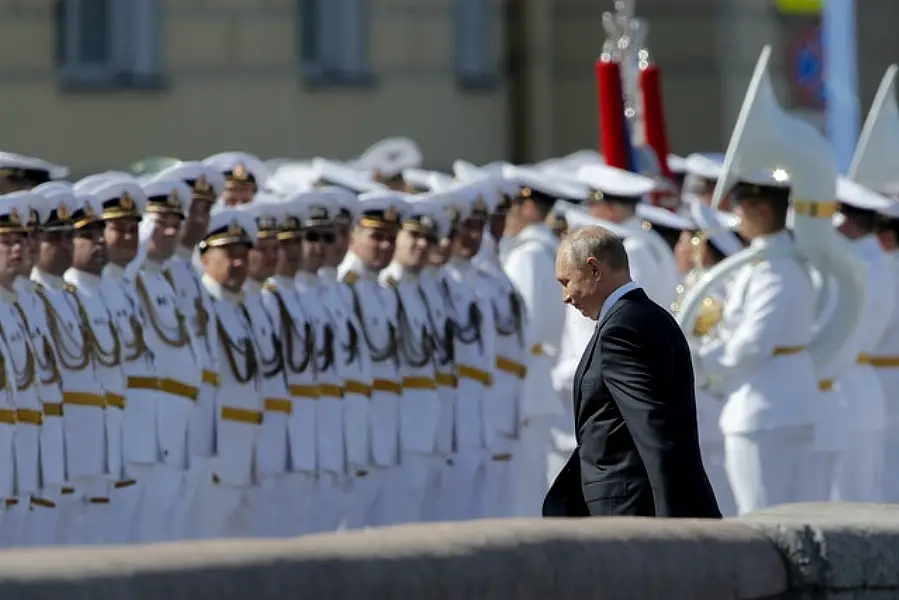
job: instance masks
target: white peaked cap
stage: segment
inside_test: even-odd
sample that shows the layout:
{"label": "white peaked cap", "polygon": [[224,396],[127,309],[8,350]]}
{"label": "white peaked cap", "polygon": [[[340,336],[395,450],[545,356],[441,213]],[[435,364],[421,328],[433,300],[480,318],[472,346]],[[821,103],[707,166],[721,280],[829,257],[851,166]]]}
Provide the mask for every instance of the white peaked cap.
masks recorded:
{"label": "white peaked cap", "polygon": [[727,256],[733,255],[743,249],[743,245],[740,239],[731,229],[732,222],[721,212],[701,202],[695,202],[690,205],[691,214],[698,229],[709,234],[710,239],[717,249]]}
{"label": "white peaked cap", "polygon": [[589,190],[586,185],[552,174],[542,173],[532,168],[511,166],[503,169],[503,176],[513,181],[520,187],[526,187],[552,198],[579,201],[585,200],[589,194]]}
{"label": "white peaked cap", "polygon": [[105,185],[113,181],[126,181],[138,184],[136,178],[130,173],[122,171],[107,171],[105,172],[90,175],[74,183],[73,187],[76,192],[83,191],[88,191],[98,186]]}
{"label": "white peaked cap", "polygon": [[250,211],[239,208],[228,207],[220,210],[216,210],[211,213],[206,234],[198,246],[201,250],[238,243],[254,245],[258,235],[258,231],[255,217]]}
{"label": "white peaked cap", "polygon": [[370,173],[356,170],[352,168],[324,158],[315,158],[312,162],[312,176],[314,182],[336,185],[358,193],[368,192],[387,189],[386,187],[372,178]]}
{"label": "white peaked cap", "polygon": [[211,188],[210,192],[217,197],[223,193],[225,188],[225,177],[219,169],[199,161],[185,161],[173,165],[164,169],[155,175],[153,179],[175,179],[183,181],[196,190],[198,182],[203,182]]}
{"label": "white peaked cap", "polygon": [[0,170],[7,169],[16,169],[38,171],[45,172],[50,180],[65,179],[69,174],[69,168],[61,165],[57,165],[36,157],[33,157],[11,152],[4,152],[0,151]]}
{"label": "white peaked cap", "polygon": [[[100,204],[103,217],[109,219],[132,216],[140,218],[146,209],[147,198],[144,190],[135,178],[110,177],[89,187],[87,191],[96,197]],[[77,184],[74,190],[79,193]]]}
{"label": "white peaked cap", "polygon": [[396,226],[400,224],[403,216],[409,208],[401,193],[388,190],[378,190],[361,194],[358,199],[360,216],[359,226],[376,228],[388,226]]}
{"label": "white peaked cap", "polygon": [[676,154],[670,153],[667,158],[667,166],[670,171],[675,174],[682,174],[687,172],[686,159]]}
{"label": "white peaked cap", "polygon": [[585,227],[601,227],[608,230],[620,238],[624,239],[633,235],[632,231],[618,224],[595,217],[589,214],[582,206],[563,200],[557,200],[552,209],[552,213],[563,215],[568,226],[568,230],[571,231]]}
{"label": "white peaked cap", "polygon": [[577,179],[592,189],[600,191],[607,195],[629,198],[639,198],[655,190],[658,186],[652,178],[604,164],[594,164],[579,168],[577,172]]}
{"label": "white peaked cap", "polygon": [[149,213],[170,212],[180,212],[185,219],[188,215],[192,201],[192,189],[185,183],[178,179],[155,179],[141,185],[147,198],[145,212]]}
{"label": "white peaked cap", "polygon": [[367,149],[359,158],[352,162],[352,168],[372,171],[382,176],[393,177],[401,174],[404,169],[421,167],[422,161],[422,154],[418,146],[413,140],[403,137],[394,137],[381,140]]}
{"label": "white peaked cap", "polygon": [[720,177],[724,160],[724,154],[720,153],[693,153],[684,158],[684,171],[688,174],[712,180],[716,180]]}
{"label": "white peaked cap", "polygon": [[257,157],[249,153],[238,151],[229,151],[209,156],[201,162],[214,168],[228,180],[235,178],[242,180],[252,179],[255,183],[257,189],[263,187],[268,177],[268,172],[263,162]]}
{"label": "white peaked cap", "polygon": [[453,177],[449,175],[436,171],[426,170],[418,168],[409,168],[403,170],[402,175],[404,181],[408,184],[420,189],[431,190],[443,186],[450,185],[453,181]]}
{"label": "white peaked cap", "polygon": [[841,176],[837,178],[836,192],[837,200],[842,203],[860,209],[882,213],[890,209],[893,202],[889,198],[845,177]]}
{"label": "white peaked cap", "polygon": [[657,226],[678,230],[692,230],[694,224],[690,219],[664,208],[643,202],[636,204],[636,215],[641,218]]}

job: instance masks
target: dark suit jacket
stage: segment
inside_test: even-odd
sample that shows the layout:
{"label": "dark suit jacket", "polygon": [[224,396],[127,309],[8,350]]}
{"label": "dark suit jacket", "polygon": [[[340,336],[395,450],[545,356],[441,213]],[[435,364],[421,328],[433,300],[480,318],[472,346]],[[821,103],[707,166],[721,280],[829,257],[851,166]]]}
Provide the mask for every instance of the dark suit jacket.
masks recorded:
{"label": "dark suit jacket", "polygon": [[601,319],[575,373],[573,388],[576,438],[578,446],[550,489],[543,506],[543,516],[637,516],[721,518],[720,512],[701,460],[698,438],[694,381],[690,350],[681,329],[669,313],[650,300],[641,289],[635,289],[622,296]]}

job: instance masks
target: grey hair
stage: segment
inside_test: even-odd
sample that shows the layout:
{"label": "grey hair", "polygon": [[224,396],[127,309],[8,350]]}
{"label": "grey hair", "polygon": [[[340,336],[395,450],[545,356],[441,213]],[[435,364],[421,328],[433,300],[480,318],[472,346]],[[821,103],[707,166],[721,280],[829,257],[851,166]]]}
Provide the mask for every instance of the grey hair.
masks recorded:
{"label": "grey hair", "polygon": [[627,254],[622,239],[607,229],[597,226],[581,228],[567,235],[560,244],[559,252],[564,254],[572,265],[580,267],[591,257],[615,271],[629,271],[629,264]]}

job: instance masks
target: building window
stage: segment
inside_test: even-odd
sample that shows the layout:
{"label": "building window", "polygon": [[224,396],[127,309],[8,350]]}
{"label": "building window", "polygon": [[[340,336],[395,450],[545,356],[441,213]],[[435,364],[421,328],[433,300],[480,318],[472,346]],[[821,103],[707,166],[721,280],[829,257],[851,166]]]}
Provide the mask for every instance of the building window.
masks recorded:
{"label": "building window", "polygon": [[497,66],[494,59],[491,35],[494,16],[491,0],[454,0],[454,54],[456,79],[460,86],[470,88],[492,88],[498,81]]}
{"label": "building window", "polygon": [[159,3],[155,0],[55,0],[57,69],[62,83],[67,86],[91,88],[114,88],[156,87],[162,84],[159,69]]}
{"label": "building window", "polygon": [[322,85],[365,85],[373,82],[368,63],[368,43],[369,17],[367,0],[298,0],[299,46],[298,50],[302,74],[308,83]]}

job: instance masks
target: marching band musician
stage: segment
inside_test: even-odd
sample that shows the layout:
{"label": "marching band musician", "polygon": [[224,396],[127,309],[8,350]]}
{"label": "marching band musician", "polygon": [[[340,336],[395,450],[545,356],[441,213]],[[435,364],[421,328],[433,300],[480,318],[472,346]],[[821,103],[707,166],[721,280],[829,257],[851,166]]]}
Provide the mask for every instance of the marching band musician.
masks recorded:
{"label": "marching band musician", "polygon": [[[899,308],[896,308],[872,359],[872,364],[877,370],[886,399],[886,414],[885,465],[889,466],[899,447],[899,404],[895,390],[899,389]],[[888,206],[881,210],[878,225],[878,235],[881,245],[886,253],[892,271],[894,283],[899,281],[899,203],[894,198]],[[884,472],[884,502],[899,502],[899,478],[891,469]]]}
{"label": "marching band musician", "polygon": [[837,181],[837,194],[842,222],[837,229],[851,242],[853,249],[866,266],[867,292],[864,311],[853,335],[843,345],[837,359],[836,379],[846,404],[840,421],[844,436],[844,446],[837,460],[835,475],[835,499],[843,501],[881,501],[883,493],[886,405],[884,394],[871,359],[889,323],[895,304],[895,288],[892,269],[876,235],[879,218],[877,212],[886,209],[890,203],[889,199],[850,180],[841,177]]}
{"label": "marching band musician", "polygon": [[379,275],[379,281],[390,289],[383,303],[397,324],[396,340],[399,372],[403,388],[399,412],[400,462],[400,476],[394,484],[392,497],[397,511],[394,518],[396,522],[417,522],[422,520],[427,493],[435,484],[440,469],[435,457],[437,431],[441,408],[436,379],[437,372],[434,360],[434,333],[419,278],[429,259],[429,249],[437,240],[437,211],[443,211],[442,207],[421,197],[407,196],[408,203],[401,215],[395,250],[391,262]]}
{"label": "marching band musician", "polygon": [[144,316],[143,336],[147,347],[153,351],[156,378],[135,378],[129,382],[129,390],[156,390],[154,408],[156,417],[157,463],[150,478],[143,487],[137,536],[142,541],[156,541],[179,538],[183,533],[183,517],[191,500],[186,482],[188,467],[195,472],[204,468],[207,455],[191,452],[199,446],[192,438],[200,432],[207,434],[209,447],[204,449],[211,453],[213,407],[198,406],[202,375],[192,344],[189,326],[178,306],[178,297],[165,266],[176,250],[182,225],[189,208],[191,189],[181,181],[155,179],[141,186],[147,199],[145,213],[140,225],[140,248],[137,256],[125,272],[130,275],[132,271],[139,309]]}
{"label": "marching band musician", "polygon": [[222,359],[221,382],[215,397],[214,430],[215,449],[208,463],[207,478],[199,484],[189,513],[194,536],[201,539],[245,536],[251,533],[252,520],[249,513],[258,438],[263,417],[262,381],[264,377],[261,352],[251,324],[251,317],[243,301],[242,289],[247,278],[249,249],[253,246],[257,235],[255,219],[246,211],[226,208],[211,215],[208,232],[198,246],[204,270],[202,283],[214,300],[210,326],[215,329],[218,352]]}
{"label": "marching band musician", "polygon": [[375,523],[382,517],[384,510],[383,498],[387,483],[386,479],[387,471],[373,462],[370,430],[372,426],[371,401],[374,381],[370,349],[363,339],[361,322],[354,309],[354,297],[350,286],[337,279],[336,265],[340,264],[346,253],[359,204],[354,194],[344,189],[327,186],[316,190],[325,197],[318,202],[320,214],[308,214],[303,221],[304,231],[302,244],[305,256],[314,251],[314,246],[321,241],[324,251],[323,266],[318,269],[318,290],[320,301],[329,317],[334,337],[335,368],[343,381],[344,393],[343,398],[347,465],[352,484],[352,496],[345,522],[346,528],[356,528]]}
{"label": "marching band musician", "polygon": [[[191,346],[197,363],[201,368],[202,377],[196,415],[191,424],[189,454],[204,459],[211,455],[213,441],[211,436],[212,412],[219,382],[220,363],[214,338],[210,334],[211,298],[201,282],[201,275],[192,262],[197,243],[206,235],[211,210],[216,198],[225,192],[225,179],[215,168],[200,162],[192,161],[178,163],[158,173],[153,179],[163,181],[181,181],[190,191],[190,195],[181,199],[186,213],[174,255],[166,263],[166,275],[170,280],[178,298],[177,308],[185,318],[191,337]],[[180,522],[186,517],[183,512],[191,504],[189,499],[206,476],[201,469],[191,469],[187,476],[184,502],[179,503],[180,516],[175,518]]]}
{"label": "marching band musician", "polygon": [[40,428],[40,492],[31,499],[31,510],[26,518],[25,532],[32,544],[38,546],[53,545],[61,540],[59,523],[65,523],[72,510],[74,490],[66,484],[65,443],[62,416],[63,397],[59,369],[57,365],[55,341],[48,326],[46,306],[37,292],[37,284],[31,280],[31,273],[38,263],[53,258],[48,256],[41,258],[42,252],[53,253],[54,248],[43,245],[43,240],[59,235],[59,231],[68,227],[68,223],[59,220],[57,208],[61,202],[67,201],[71,195],[67,187],[53,182],[36,187],[33,195],[27,197],[28,219],[25,227],[27,251],[20,255],[20,266],[14,285],[22,315],[34,349],[35,374],[42,411],[42,422]]}
{"label": "marching band musician", "polygon": [[[96,221],[99,214],[91,203],[83,204],[65,183],[52,184],[66,189],[53,199],[55,203],[48,220],[62,227],[51,232],[45,231],[32,277],[37,284],[36,292],[43,302],[48,326],[56,351],[55,357],[63,392],[63,425],[66,471],[69,487],[63,488],[62,494],[70,497],[58,504],[60,544],[74,544],[91,542],[87,534],[100,525],[109,513],[109,476],[106,437],[106,412],[108,403],[103,386],[92,365],[93,341],[88,331],[83,328],[73,288],[62,278],[73,264],[73,239],[77,230],[84,229]],[[84,254],[79,251],[79,261],[86,260]]]}
{"label": "marching band musician", "polygon": [[372,373],[372,387],[370,407],[372,457],[374,465],[386,471],[377,524],[392,524],[403,509],[397,488],[402,482],[402,469],[399,463],[400,417],[400,405],[403,392],[399,371],[398,340],[399,324],[396,319],[395,303],[389,291],[378,283],[379,272],[390,264],[394,254],[401,213],[406,205],[398,193],[386,191],[371,191],[359,196],[359,220],[351,235],[350,247],[338,270],[338,279],[350,287],[353,310],[359,322],[359,334],[370,356]]}
{"label": "marching band musician", "polygon": [[35,541],[28,517],[33,498],[41,499],[40,438],[42,419],[42,412],[35,360],[35,348],[30,335],[24,311],[18,303],[18,296],[14,283],[27,250],[25,237],[30,208],[29,199],[34,196],[27,192],[15,192],[0,196],[0,342],[0,352],[3,401],[0,405],[0,463],[7,472],[1,481],[5,504],[0,531],[0,546],[31,545]]}
{"label": "marching band musician", "polygon": [[[327,448],[328,438],[335,430],[320,429],[317,416],[319,392],[316,369],[318,347],[312,319],[306,315],[295,281],[302,259],[302,223],[305,213],[305,204],[294,198],[283,199],[279,212],[279,231],[277,235],[277,259],[274,272],[263,287],[262,298],[280,341],[286,383],[291,402],[291,410],[284,425],[288,442],[287,473],[283,479],[275,514],[283,536],[301,535],[313,530],[310,510],[316,490],[318,467],[318,444]],[[266,427],[266,435],[279,435],[276,426],[270,425]],[[337,428],[332,419],[326,423]]]}
{"label": "marching band musician", "polygon": [[728,294],[721,323],[721,335],[700,345],[694,360],[700,363],[701,371],[717,379],[726,398],[720,421],[725,438],[726,468],[739,513],[743,514],[763,507],[797,500],[799,467],[804,460],[813,437],[811,408],[816,388],[815,369],[805,349],[811,339],[814,310],[814,294],[808,274],[796,256],[786,222],[790,186],[778,172],[740,178],[730,193],[740,220],[739,233],[751,241],[752,247],[769,247],[773,253],[771,257],[744,267],[733,282]]}
{"label": "marching band musician", "polygon": [[242,207],[255,219],[257,237],[247,256],[247,276],[243,288],[243,303],[256,344],[263,412],[254,466],[256,482],[250,501],[252,534],[261,537],[272,537],[280,534],[282,525],[277,518],[283,498],[279,495],[285,488],[284,478],[287,465],[287,420],[291,413],[292,405],[286,385],[281,338],[265,306],[262,291],[265,282],[274,275],[277,265],[280,227],[275,204],[261,200],[258,195],[254,202]]}
{"label": "marching band musician", "polygon": [[459,520],[474,518],[480,512],[486,476],[485,464],[489,457],[484,418],[485,405],[491,402],[495,377],[495,330],[491,305],[476,291],[477,269],[473,262],[480,248],[490,210],[483,195],[490,192],[484,182],[475,182],[449,189],[454,210],[449,261],[443,268],[442,286],[452,327],[453,342],[452,353],[455,363],[457,382],[455,405],[455,451],[451,468],[445,472],[442,483],[443,518]]}
{"label": "marching band musician", "polygon": [[[682,235],[678,242],[678,246],[686,246],[691,268],[685,279],[685,283],[679,287],[679,297],[689,290],[691,282],[695,282],[705,271],[743,248],[743,242],[729,227],[722,214],[703,202],[693,202],[688,206],[696,228],[690,236]],[[700,447],[704,466],[723,515],[732,516],[737,513],[725,468],[725,456],[724,439],[719,422],[724,402],[712,381],[696,381],[696,405]],[[707,298],[704,308],[706,312],[697,321],[693,331],[699,339],[715,334],[715,326],[720,322],[724,299],[717,296]]]}
{"label": "marching band musician", "polygon": [[[92,369],[102,384],[106,401],[105,437],[107,469],[111,494],[116,482],[123,481],[122,448],[122,426],[126,400],[125,395],[126,382],[122,367],[123,352],[120,336],[102,293],[101,276],[107,260],[104,238],[103,206],[100,200],[89,192],[90,186],[75,186],[74,191],[80,207],[73,215],[75,227],[72,265],[65,273],[64,278],[69,287],[85,338]],[[112,506],[86,525],[84,543],[102,543],[108,541],[107,536],[123,537],[120,530],[130,524],[115,522],[116,508]]]}
{"label": "marching band musician", "polygon": [[115,524],[107,540],[116,543],[139,542],[136,525],[140,520],[139,510],[143,490],[158,461],[158,448],[155,407],[157,391],[153,389],[138,389],[133,387],[134,382],[156,380],[153,358],[159,348],[149,349],[143,334],[144,322],[133,282],[125,277],[125,269],[136,257],[139,243],[138,230],[146,202],[146,196],[137,181],[131,178],[113,177],[98,183],[91,191],[101,203],[107,261],[101,275],[100,296],[109,311],[122,348],[122,368],[126,383],[124,412],[121,428],[122,478],[114,483],[112,497]]}

